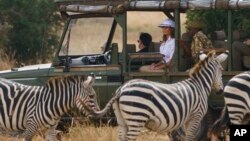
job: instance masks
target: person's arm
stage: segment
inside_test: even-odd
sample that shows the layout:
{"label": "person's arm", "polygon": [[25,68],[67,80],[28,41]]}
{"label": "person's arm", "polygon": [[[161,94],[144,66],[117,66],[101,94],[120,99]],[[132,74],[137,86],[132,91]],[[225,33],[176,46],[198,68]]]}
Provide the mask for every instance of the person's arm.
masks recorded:
{"label": "person's arm", "polygon": [[218,53],[222,53],[226,51],[228,49],[224,48],[205,48],[207,49],[203,49],[199,50],[202,51],[206,53],[212,50],[214,50]]}
{"label": "person's arm", "polygon": [[175,49],[175,42],[174,38],[171,42],[169,42],[166,48],[168,50],[166,50],[160,53],[165,55],[165,57],[163,59],[166,61],[164,62],[161,61],[155,64],[153,64],[151,65],[151,69],[160,69],[164,68],[166,64],[169,65],[172,59]]}
{"label": "person's arm", "polygon": [[244,45],[250,46],[250,39],[248,39],[242,43],[246,44]]}
{"label": "person's arm", "polygon": [[153,70],[156,70],[164,68],[164,65],[166,64],[162,63],[162,61],[160,61],[160,62],[151,64],[151,67],[149,67]]}

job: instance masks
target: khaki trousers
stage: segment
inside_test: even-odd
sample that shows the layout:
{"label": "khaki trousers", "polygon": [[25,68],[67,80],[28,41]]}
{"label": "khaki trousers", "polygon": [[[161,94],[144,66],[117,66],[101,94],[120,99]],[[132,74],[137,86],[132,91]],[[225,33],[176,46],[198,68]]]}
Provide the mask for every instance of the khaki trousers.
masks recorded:
{"label": "khaki trousers", "polygon": [[151,69],[150,68],[151,65],[143,65],[145,66],[141,66],[139,69],[140,72],[164,72],[164,69],[153,70]]}

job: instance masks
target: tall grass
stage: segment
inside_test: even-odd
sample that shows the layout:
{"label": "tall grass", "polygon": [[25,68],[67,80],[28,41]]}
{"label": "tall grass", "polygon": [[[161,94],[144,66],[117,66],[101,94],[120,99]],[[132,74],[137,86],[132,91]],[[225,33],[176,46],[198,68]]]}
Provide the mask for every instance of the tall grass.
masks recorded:
{"label": "tall grass", "polygon": [[[107,126],[95,127],[92,125],[77,125],[77,126],[70,129],[69,132],[70,133],[64,134],[62,136],[62,141],[116,141],[118,140],[118,136],[117,127]],[[154,132],[150,132],[146,130],[138,137],[137,141],[169,141],[169,137],[166,135],[164,135],[158,134]],[[0,140],[3,141],[22,141],[22,139],[0,136]],[[35,141],[41,141],[45,140],[38,135],[32,140]]]}
{"label": "tall grass", "polygon": [[0,48],[0,65],[1,63],[0,68],[0,70],[4,70],[9,69],[15,66],[16,62],[16,60],[14,58],[14,54],[6,54],[4,50]]}

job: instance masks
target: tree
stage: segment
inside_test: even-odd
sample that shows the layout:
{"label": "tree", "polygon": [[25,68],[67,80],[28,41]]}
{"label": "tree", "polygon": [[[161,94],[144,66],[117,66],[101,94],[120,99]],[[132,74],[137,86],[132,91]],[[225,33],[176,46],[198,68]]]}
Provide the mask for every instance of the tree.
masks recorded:
{"label": "tree", "polygon": [[60,18],[60,15],[56,13],[56,6],[52,0],[35,0],[31,1],[23,0],[2,0],[0,3],[0,18],[1,16],[0,22],[4,23],[8,23],[11,27],[7,34],[8,40],[6,44],[5,48],[7,52],[11,53],[15,52],[15,59],[19,62],[32,63],[36,63],[40,62],[43,63],[50,59],[58,43],[58,33],[61,29],[62,25]]}
{"label": "tree", "polygon": [[[187,23],[188,21],[197,20],[202,21],[205,26],[205,29],[204,29],[206,33],[209,33],[216,30],[224,30],[227,34],[228,20],[227,18],[228,16],[227,10],[216,10],[212,9],[210,10],[189,10],[187,13]],[[249,35],[250,33],[250,19],[247,18],[250,17],[250,10],[248,9],[242,9],[240,10],[233,10],[233,13],[232,18],[233,16],[232,26],[233,30],[237,29],[238,30],[244,30],[248,32]]]}
{"label": "tree", "polygon": [[210,33],[212,31],[219,30],[223,30],[227,31],[227,28],[224,27],[227,27],[227,11],[223,10],[189,10],[187,13],[187,22],[189,21],[196,20],[201,21],[204,26],[204,29],[206,33]]}

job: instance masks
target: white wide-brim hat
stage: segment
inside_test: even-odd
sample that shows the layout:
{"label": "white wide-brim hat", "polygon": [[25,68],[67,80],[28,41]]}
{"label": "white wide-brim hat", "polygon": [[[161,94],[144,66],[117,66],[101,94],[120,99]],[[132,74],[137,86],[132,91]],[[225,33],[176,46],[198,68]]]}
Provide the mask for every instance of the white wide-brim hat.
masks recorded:
{"label": "white wide-brim hat", "polygon": [[175,28],[175,22],[174,21],[170,19],[167,19],[163,21],[158,27],[168,27]]}

